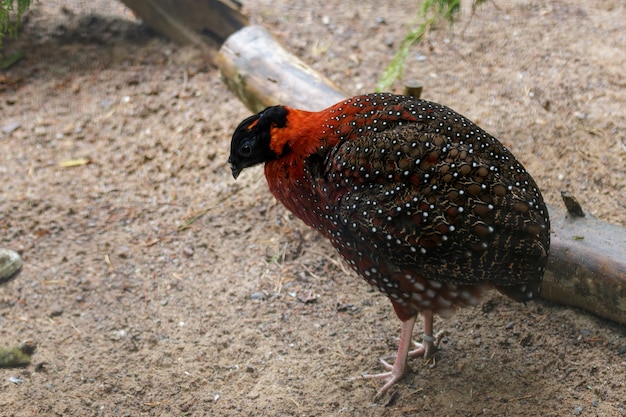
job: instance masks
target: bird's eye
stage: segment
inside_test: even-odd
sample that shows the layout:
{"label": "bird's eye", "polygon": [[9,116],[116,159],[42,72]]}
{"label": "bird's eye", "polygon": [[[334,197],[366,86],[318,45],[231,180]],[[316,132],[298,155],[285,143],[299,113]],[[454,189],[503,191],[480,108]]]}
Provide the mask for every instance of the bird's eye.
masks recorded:
{"label": "bird's eye", "polygon": [[250,156],[252,152],[252,147],[248,144],[246,144],[241,147],[241,152],[242,156],[247,157],[249,157]]}

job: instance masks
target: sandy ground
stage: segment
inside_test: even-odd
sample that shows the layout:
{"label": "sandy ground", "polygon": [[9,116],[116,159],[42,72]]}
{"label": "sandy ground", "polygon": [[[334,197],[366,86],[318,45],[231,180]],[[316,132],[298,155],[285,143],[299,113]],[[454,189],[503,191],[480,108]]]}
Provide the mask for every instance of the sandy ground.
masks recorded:
{"label": "sandy ground", "polygon": [[[26,262],[21,277],[0,289],[0,345],[9,347],[30,340],[38,345],[30,367],[0,370],[0,416],[203,416],[251,415],[258,416],[577,416],[626,416],[626,328],[585,312],[540,301],[521,306],[496,293],[488,293],[481,305],[434,324],[447,332],[434,366],[415,359],[407,376],[380,401],[372,402],[381,382],[362,379],[360,374],[379,371],[378,358],[394,353],[400,326],[388,300],[347,271],[328,243],[288,213],[269,195],[261,169],[246,171],[235,183],[227,164],[231,131],[249,112],[222,84],[216,71],[196,50],[177,46],[147,30],[122,5],[103,1],[47,1],[34,4],[19,42],[6,41],[7,50],[25,48],[26,58],[0,75],[0,245],[19,251]],[[589,212],[607,221],[626,226],[626,10],[622,0],[494,1],[451,28],[441,27],[411,52],[405,77],[421,80],[425,87],[423,97],[453,107],[502,140],[532,173],[550,204],[560,205],[560,191],[571,191]],[[288,2],[265,0],[245,3],[252,22],[264,25],[290,50],[353,94],[370,92],[406,31],[417,6],[411,1]],[[70,167],[61,164],[83,158],[91,163]]]}

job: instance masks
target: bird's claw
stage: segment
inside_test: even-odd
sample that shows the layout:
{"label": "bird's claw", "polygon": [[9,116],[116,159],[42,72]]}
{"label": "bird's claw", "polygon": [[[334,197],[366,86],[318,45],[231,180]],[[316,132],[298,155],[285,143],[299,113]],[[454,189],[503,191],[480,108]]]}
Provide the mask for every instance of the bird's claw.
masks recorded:
{"label": "bird's claw", "polygon": [[[388,371],[376,374],[364,374],[363,378],[373,378],[385,380],[385,385],[378,391],[374,398],[375,401],[386,392],[397,382],[401,379],[404,373],[405,364],[396,363],[395,356],[394,358],[394,365],[390,364],[387,360],[380,358],[380,364]],[[412,342],[411,345],[416,348],[408,352],[408,356],[413,357],[423,357],[428,360],[432,358],[436,352],[439,344],[445,335],[445,331],[440,331],[434,336],[424,335],[421,343]]]}
{"label": "bird's claw", "polygon": [[431,359],[437,351],[442,338],[446,335],[446,331],[440,331],[433,336],[435,337],[424,334],[422,338],[422,343],[412,342],[414,349],[408,352],[408,357],[423,357],[427,360]]}
{"label": "bird's claw", "polygon": [[383,359],[380,359],[381,364],[390,371],[376,374],[365,374],[361,376],[364,378],[370,378],[381,379],[385,381],[384,385],[377,393],[374,397],[374,401],[378,399],[386,392],[397,382],[401,379],[404,373],[404,369],[400,371]]}

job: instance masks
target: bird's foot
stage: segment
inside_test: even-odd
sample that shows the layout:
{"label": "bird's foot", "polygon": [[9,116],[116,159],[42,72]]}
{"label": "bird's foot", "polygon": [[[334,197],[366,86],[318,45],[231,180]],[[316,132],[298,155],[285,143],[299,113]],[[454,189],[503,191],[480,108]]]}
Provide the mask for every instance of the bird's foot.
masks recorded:
{"label": "bird's foot", "polygon": [[361,375],[365,378],[372,378],[384,380],[385,382],[384,386],[378,391],[374,398],[375,401],[382,396],[386,392],[397,382],[401,379],[404,374],[406,364],[406,360],[404,361],[395,361],[393,365],[381,358],[380,361],[383,367],[389,371],[375,374],[367,374]]}
{"label": "bird's foot", "polygon": [[[393,365],[386,360],[381,358],[379,363],[388,371],[376,374],[366,374],[362,376],[365,378],[373,378],[385,380],[385,384],[375,395],[374,400],[378,399],[396,383],[401,379],[404,374],[406,366],[406,360],[397,361],[397,357],[393,357],[394,361]],[[409,351],[407,356],[414,357],[423,357],[427,360],[431,359],[437,351],[439,343],[445,335],[445,331],[439,331],[434,337],[424,334],[422,337],[422,343],[410,342],[414,349]]]}
{"label": "bird's foot", "polygon": [[411,342],[414,349],[409,351],[408,354],[409,357],[424,357],[424,359],[428,360],[432,358],[438,349],[441,339],[446,335],[445,331],[440,331],[433,336],[425,334],[422,335],[422,343]]}

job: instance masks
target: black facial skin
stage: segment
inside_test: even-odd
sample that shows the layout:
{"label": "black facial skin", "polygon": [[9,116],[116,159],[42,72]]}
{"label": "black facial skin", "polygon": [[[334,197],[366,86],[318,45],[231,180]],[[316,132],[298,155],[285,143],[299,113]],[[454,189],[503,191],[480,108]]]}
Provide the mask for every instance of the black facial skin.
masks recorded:
{"label": "black facial skin", "polygon": [[[270,129],[273,127],[286,127],[288,110],[283,106],[272,106],[255,115],[251,116],[240,123],[233,134],[231,142],[231,151],[228,161],[231,165],[232,175],[236,179],[243,169],[274,159],[278,157],[270,148]],[[255,126],[249,126],[256,122]]]}

